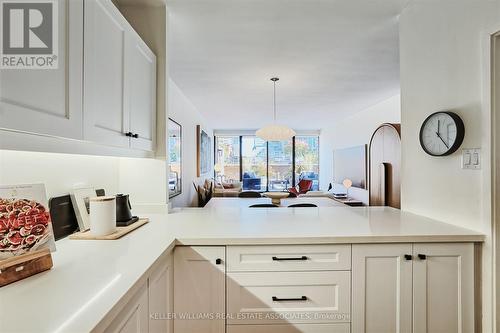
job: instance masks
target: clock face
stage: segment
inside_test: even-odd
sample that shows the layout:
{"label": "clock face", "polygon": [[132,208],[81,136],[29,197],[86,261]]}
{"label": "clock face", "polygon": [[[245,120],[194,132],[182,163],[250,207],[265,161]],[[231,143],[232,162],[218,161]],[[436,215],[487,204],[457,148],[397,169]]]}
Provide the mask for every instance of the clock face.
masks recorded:
{"label": "clock face", "polygon": [[424,122],[420,131],[420,143],[425,152],[433,156],[444,156],[449,155],[456,151],[460,146],[462,144],[465,132],[463,122],[457,114],[450,112],[438,112],[429,116]]}

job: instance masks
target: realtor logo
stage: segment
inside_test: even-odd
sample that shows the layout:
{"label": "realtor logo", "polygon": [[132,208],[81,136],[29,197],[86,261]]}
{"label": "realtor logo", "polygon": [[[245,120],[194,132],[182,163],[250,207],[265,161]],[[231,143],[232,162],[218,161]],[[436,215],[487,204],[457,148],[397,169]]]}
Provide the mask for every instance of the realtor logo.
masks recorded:
{"label": "realtor logo", "polygon": [[57,16],[57,0],[32,0],[28,2],[20,0],[0,0],[1,33],[0,35],[1,39],[0,68],[7,69],[56,69],[58,66],[58,61]]}

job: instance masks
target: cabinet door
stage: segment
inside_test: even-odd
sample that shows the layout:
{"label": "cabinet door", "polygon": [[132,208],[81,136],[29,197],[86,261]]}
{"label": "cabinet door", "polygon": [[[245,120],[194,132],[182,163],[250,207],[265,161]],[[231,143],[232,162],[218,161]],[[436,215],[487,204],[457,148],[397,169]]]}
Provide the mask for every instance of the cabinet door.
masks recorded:
{"label": "cabinet door", "polygon": [[352,246],[352,332],[382,332],[386,333],[397,332],[411,332],[412,294],[412,261],[404,259],[405,254],[412,255],[412,244],[361,244]]}
{"label": "cabinet door", "polygon": [[169,315],[172,311],[173,289],[173,278],[172,259],[170,255],[165,261],[161,263],[157,269],[152,273],[149,279],[149,311],[150,315],[149,322],[149,332],[154,333],[173,333],[173,321],[169,319]]}
{"label": "cabinet door", "polygon": [[417,333],[424,332],[474,332],[474,251],[472,242],[462,244],[414,244],[414,274],[413,278],[414,318],[413,332]]}
{"label": "cabinet door", "polygon": [[131,28],[110,0],[87,0],[85,4],[85,10],[84,21],[85,25],[84,40],[84,139],[103,144],[124,147],[129,147],[129,137],[124,135],[129,129],[128,107],[126,103],[124,82],[125,76],[125,49],[127,30]]}
{"label": "cabinet door", "polygon": [[129,108],[130,120],[130,132],[138,136],[131,138],[130,144],[132,148],[150,151],[154,150],[156,127],[156,57],[136,33],[132,31],[127,37],[125,83],[127,103]]}
{"label": "cabinet door", "polygon": [[[195,247],[176,247],[174,254],[174,311],[176,315],[174,322],[174,333],[221,333],[225,332],[225,322],[223,318],[212,318],[202,319],[197,316],[204,314],[216,316],[221,316],[225,314],[225,247],[209,247],[197,246]],[[190,316],[183,319],[181,316]]]}
{"label": "cabinet door", "polygon": [[141,333],[148,332],[148,295],[147,286],[145,283],[137,293],[122,310],[104,332],[137,333]]}
{"label": "cabinet door", "polygon": [[13,69],[5,70],[0,70],[0,128],[22,131],[46,135],[78,139],[82,139],[82,100],[83,22],[83,0],[60,0],[58,4],[58,69],[42,70]]}

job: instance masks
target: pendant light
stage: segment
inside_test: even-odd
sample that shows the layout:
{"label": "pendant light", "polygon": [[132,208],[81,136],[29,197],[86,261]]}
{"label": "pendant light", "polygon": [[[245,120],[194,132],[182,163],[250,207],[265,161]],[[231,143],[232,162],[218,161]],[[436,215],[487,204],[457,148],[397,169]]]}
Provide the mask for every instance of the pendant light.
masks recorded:
{"label": "pendant light", "polygon": [[256,131],[256,136],[266,141],[281,141],[290,139],[296,135],[295,131],[288,127],[283,125],[276,124],[276,118],[277,120],[276,111],[276,82],[280,79],[276,77],[270,79],[273,81],[274,87],[274,120],[273,124],[264,127]]}

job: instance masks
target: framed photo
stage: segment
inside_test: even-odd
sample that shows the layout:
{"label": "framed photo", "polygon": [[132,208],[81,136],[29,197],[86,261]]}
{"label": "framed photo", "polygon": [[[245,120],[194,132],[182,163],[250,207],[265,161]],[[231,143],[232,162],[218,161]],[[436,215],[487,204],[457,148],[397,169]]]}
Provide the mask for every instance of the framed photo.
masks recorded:
{"label": "framed photo", "polygon": [[168,125],[168,140],[169,162],[168,187],[169,191],[169,198],[172,198],[182,193],[182,126],[178,123],[173,120],[174,119],[169,118]]}
{"label": "framed photo", "polygon": [[55,252],[55,243],[50,215],[45,188],[44,184],[28,184],[24,185],[12,185],[0,186],[0,261],[15,256],[25,254],[47,248]]}
{"label": "framed photo", "polygon": [[90,212],[89,199],[97,196],[94,188],[79,188],[73,190],[70,195],[77,219],[79,227],[82,232],[90,229],[90,223],[89,216]]}
{"label": "framed photo", "polygon": [[208,173],[210,169],[211,157],[211,148],[210,150],[211,145],[210,138],[206,132],[202,130],[200,125],[197,125],[197,176],[199,177],[203,175]]}

